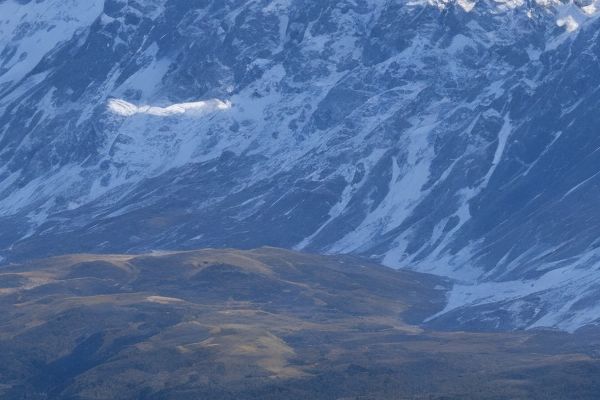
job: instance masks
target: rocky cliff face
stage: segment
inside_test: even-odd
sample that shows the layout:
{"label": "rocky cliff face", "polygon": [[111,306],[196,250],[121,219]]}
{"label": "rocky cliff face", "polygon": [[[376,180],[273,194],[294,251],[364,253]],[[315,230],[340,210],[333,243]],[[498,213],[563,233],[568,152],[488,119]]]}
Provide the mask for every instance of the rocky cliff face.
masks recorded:
{"label": "rocky cliff face", "polygon": [[486,329],[554,326],[570,330],[595,321],[600,310],[599,231],[600,138],[597,134],[600,78],[596,3],[564,3],[549,1],[260,0],[44,1],[0,0],[0,243],[5,260],[77,251],[120,251],[231,246],[245,248],[268,245],[332,253],[352,253],[373,257],[393,267],[408,267],[457,279],[445,312],[431,323],[468,324]]}

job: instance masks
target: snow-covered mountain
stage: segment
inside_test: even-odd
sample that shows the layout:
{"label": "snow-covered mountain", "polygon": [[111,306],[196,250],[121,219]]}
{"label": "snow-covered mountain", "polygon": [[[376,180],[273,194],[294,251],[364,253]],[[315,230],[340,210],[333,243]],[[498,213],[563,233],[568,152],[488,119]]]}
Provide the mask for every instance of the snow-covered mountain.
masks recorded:
{"label": "snow-covered mountain", "polygon": [[373,257],[393,267],[407,267],[456,279],[446,310],[431,320],[432,324],[464,325],[494,329],[546,326],[572,330],[600,319],[600,134],[599,14],[597,1],[443,0],[0,0],[0,246],[5,260],[77,251],[130,251],[230,246],[245,248],[268,245],[331,253],[352,253]]}

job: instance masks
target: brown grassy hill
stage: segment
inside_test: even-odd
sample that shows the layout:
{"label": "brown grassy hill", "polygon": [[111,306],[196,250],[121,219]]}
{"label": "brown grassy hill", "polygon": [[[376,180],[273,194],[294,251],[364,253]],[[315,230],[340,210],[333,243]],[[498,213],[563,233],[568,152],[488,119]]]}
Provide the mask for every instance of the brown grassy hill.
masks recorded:
{"label": "brown grassy hill", "polygon": [[599,340],[592,330],[570,335],[554,332],[476,333],[429,331],[417,323],[442,308],[449,283],[431,276],[405,271],[396,271],[353,258],[317,256],[269,248],[248,251],[226,250],[206,250],[145,255],[69,255],[0,268],[0,399],[424,399],[596,399],[600,389],[600,361],[596,359]]}

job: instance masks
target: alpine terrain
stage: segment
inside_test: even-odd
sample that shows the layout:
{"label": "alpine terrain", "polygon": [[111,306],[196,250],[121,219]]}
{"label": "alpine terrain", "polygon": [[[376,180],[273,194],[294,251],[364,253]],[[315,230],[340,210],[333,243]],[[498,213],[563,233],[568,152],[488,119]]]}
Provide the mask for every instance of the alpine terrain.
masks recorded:
{"label": "alpine terrain", "polygon": [[[273,246],[316,253],[357,255],[388,266],[436,275],[448,286],[445,300],[420,319],[433,329],[459,329],[491,331],[550,328],[571,332],[600,321],[600,112],[600,2],[591,0],[65,0],[0,0],[0,256],[6,269],[30,259],[81,252],[135,254],[153,251]],[[281,361],[264,361],[282,374],[305,374],[303,367],[280,367]],[[274,336],[264,342],[279,349],[284,359],[290,351]],[[31,275],[36,286],[50,277]],[[19,277],[12,287],[29,287]],[[134,301],[123,296],[119,308]],[[159,296],[154,303],[171,303]]]}

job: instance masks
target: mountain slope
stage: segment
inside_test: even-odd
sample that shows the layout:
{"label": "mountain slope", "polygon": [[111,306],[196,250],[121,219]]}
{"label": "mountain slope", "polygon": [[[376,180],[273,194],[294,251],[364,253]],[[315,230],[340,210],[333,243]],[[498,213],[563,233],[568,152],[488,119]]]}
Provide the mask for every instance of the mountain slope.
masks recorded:
{"label": "mountain slope", "polygon": [[319,1],[285,0],[184,2],[179,0],[63,2],[0,1],[2,39],[0,57],[0,241],[6,260],[82,251],[125,252],[217,246],[253,247],[264,245],[369,256],[395,267],[407,267],[450,277],[458,281],[442,318],[487,329],[549,326],[572,330],[596,320],[600,303],[597,240],[598,137],[595,133],[599,87],[596,4],[523,1]]}

